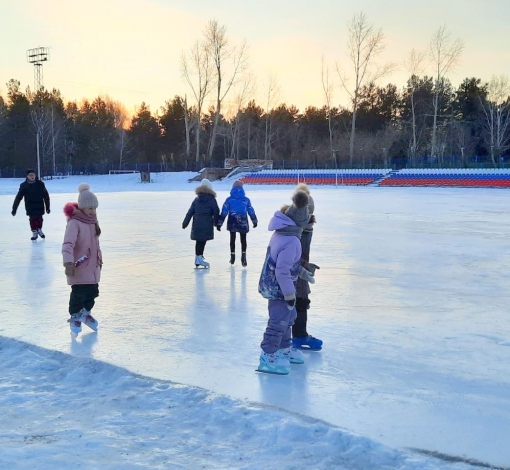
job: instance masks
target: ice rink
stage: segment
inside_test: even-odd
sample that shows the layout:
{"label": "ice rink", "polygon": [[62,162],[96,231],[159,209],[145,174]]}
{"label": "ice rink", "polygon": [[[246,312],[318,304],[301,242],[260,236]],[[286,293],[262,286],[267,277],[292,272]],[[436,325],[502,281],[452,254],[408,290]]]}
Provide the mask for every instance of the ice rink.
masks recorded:
{"label": "ice rink", "polygon": [[[482,189],[350,187],[324,188],[311,186],[317,215],[310,260],[321,267],[312,289],[308,332],[324,341],[322,352],[306,353],[306,364],[293,366],[289,377],[256,374],[261,337],[267,320],[267,302],[257,293],[258,278],[271,233],[266,229],[270,216],[291,198],[293,186],[273,187],[244,186],[259,219],[259,226],[248,233],[248,267],[230,266],[228,233],[223,228],[206,247],[205,256],[211,270],[194,270],[194,243],[180,226],[194,195],[194,185],[181,180],[158,180],[141,188],[123,177],[105,176],[48,181],[52,210],[44,222],[45,241],[30,242],[30,230],[21,205],[15,219],[9,214],[19,182],[0,180],[0,335],[75,355],[95,358],[147,376],[200,387],[238,399],[264,403],[326,421],[392,447],[420,449],[510,467],[510,317],[510,223],[508,190]],[[76,186],[86,180],[99,198],[98,214],[104,262],[100,291],[94,312],[101,326],[98,334],[85,332],[72,342],[66,321],[70,288],[66,284],[60,251],[65,228],[64,203],[76,200]],[[233,181],[214,184],[221,208]]]}

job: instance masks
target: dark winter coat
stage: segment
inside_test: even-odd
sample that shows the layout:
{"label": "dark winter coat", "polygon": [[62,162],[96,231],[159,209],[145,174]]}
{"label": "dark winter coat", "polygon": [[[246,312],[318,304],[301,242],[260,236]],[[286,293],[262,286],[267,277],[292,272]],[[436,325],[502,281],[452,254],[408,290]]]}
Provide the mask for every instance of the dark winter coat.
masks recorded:
{"label": "dark winter coat", "polygon": [[36,178],[34,182],[30,182],[27,180],[21,184],[18,192],[15,198],[12,209],[15,214],[21,201],[24,198],[26,214],[30,217],[41,216],[47,211],[48,213],[50,209],[50,199],[49,194],[43,182],[37,178]]}
{"label": "dark winter coat", "polygon": [[246,196],[242,186],[234,186],[230,192],[230,197],[228,197],[223,205],[218,225],[222,225],[228,214],[227,226],[227,230],[231,232],[246,233],[249,231],[248,214],[253,224],[257,224],[258,222],[253,208],[250,201]]}
{"label": "dark winter coat", "polygon": [[219,211],[219,207],[216,200],[216,193],[211,189],[205,186],[198,186],[195,190],[197,196],[191,205],[185,217],[182,225],[183,229],[187,227],[193,217],[190,239],[197,241],[206,241],[214,239],[214,227],[218,224]]}

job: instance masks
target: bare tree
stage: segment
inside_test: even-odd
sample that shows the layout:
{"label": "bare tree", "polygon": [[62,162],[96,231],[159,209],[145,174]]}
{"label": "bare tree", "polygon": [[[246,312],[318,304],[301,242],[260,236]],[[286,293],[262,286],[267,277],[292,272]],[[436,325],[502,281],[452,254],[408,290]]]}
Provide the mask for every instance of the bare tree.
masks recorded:
{"label": "bare tree", "polygon": [[266,160],[271,158],[271,147],[273,135],[272,136],[271,121],[271,112],[280,94],[280,89],[276,75],[270,74],[267,78],[265,85],[265,102],[266,106],[265,113],[265,127],[264,150],[264,157]]}
{"label": "bare tree", "polygon": [[181,56],[181,74],[191,88],[196,101],[196,149],[196,161],[200,161],[200,135],[202,111],[205,99],[210,92],[212,73],[212,66],[206,46],[203,42],[197,41],[187,55],[183,52]]}
{"label": "bare tree", "polygon": [[368,23],[365,13],[354,14],[352,19],[348,24],[348,28],[349,34],[347,47],[350,60],[353,67],[354,81],[354,90],[348,87],[347,79],[343,71],[337,62],[337,70],[342,86],[350,96],[352,104],[352,112],[351,131],[349,153],[349,160],[351,167],[353,163],[356,128],[356,117],[359,101],[359,93],[361,88],[367,83],[375,82],[382,77],[392,72],[395,68],[395,64],[391,62],[387,63],[382,66],[378,66],[375,62],[376,57],[383,51],[384,47],[383,43],[384,37],[381,29],[375,31],[373,25]]}
{"label": "bare tree", "polygon": [[464,43],[459,38],[452,42],[451,35],[447,30],[446,26],[442,26],[434,34],[429,44],[429,57],[435,68],[435,81],[433,99],[433,123],[431,145],[431,156],[436,156],[437,152],[437,121],[439,106],[439,99],[445,79],[448,73],[454,69],[457,65],[464,48]]}
{"label": "bare tree", "polygon": [[424,73],[424,67],[423,63],[426,55],[424,51],[419,52],[414,49],[412,49],[403,64],[410,74],[409,87],[409,92],[411,105],[412,123],[412,134],[411,157],[411,165],[415,164],[417,148],[417,140],[416,117],[415,94],[417,90],[417,78]]}
{"label": "bare tree", "polygon": [[494,166],[496,167],[500,164],[496,160],[496,156],[500,157],[502,153],[510,147],[510,83],[508,77],[504,76],[496,77],[494,75],[488,85],[488,93],[486,102],[481,100],[482,107],[485,115],[484,129],[486,141],[490,148],[490,154]]}
{"label": "bare tree", "polygon": [[324,55],[322,58],[322,84],[325,97],[326,105],[326,109],[328,122],[329,140],[329,149],[331,153],[331,158],[336,158],[334,151],[333,144],[333,137],[332,122],[331,109],[333,92],[334,88],[334,84],[330,80],[329,67],[325,63]]}
{"label": "bare tree", "polygon": [[215,144],[217,130],[220,117],[222,103],[225,98],[233,86],[246,69],[247,51],[245,40],[238,46],[232,46],[226,34],[226,26],[220,26],[216,20],[210,20],[205,33],[205,44],[207,52],[210,56],[215,68],[216,94],[216,100],[214,118],[208,150],[208,158],[211,159]]}
{"label": "bare tree", "polygon": [[234,99],[233,104],[232,114],[235,114],[231,128],[231,133],[232,145],[230,154],[230,158],[239,157],[240,137],[240,120],[241,110],[248,102],[253,95],[255,90],[255,83],[253,75],[250,74],[245,76],[245,79],[240,84]]}
{"label": "bare tree", "polygon": [[187,160],[191,155],[191,147],[190,134],[191,130],[190,121],[190,113],[188,108],[187,99],[187,95],[185,95],[184,98],[183,104],[183,108],[185,127],[185,138],[186,142],[185,153]]}

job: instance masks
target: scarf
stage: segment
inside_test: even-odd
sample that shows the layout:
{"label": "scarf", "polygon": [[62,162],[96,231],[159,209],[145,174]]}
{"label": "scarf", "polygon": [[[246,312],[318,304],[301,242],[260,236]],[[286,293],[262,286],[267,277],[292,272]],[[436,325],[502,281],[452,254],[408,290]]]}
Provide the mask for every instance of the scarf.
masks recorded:
{"label": "scarf", "polygon": [[290,225],[283,228],[279,229],[275,231],[285,236],[295,236],[300,239],[303,231],[302,227],[296,226],[297,225],[290,226]]}
{"label": "scarf", "polygon": [[101,230],[98,224],[97,216],[96,215],[92,216],[88,216],[79,209],[75,209],[71,217],[69,218],[72,218],[84,223],[89,224],[95,224],[96,234],[98,237],[101,233]]}

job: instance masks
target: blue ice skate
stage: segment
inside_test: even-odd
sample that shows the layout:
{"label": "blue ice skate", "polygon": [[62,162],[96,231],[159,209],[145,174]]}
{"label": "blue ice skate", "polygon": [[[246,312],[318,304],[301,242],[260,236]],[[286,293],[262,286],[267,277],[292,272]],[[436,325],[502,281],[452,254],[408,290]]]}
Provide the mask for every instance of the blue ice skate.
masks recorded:
{"label": "blue ice skate", "polygon": [[281,375],[285,375],[289,374],[290,370],[290,362],[285,358],[277,351],[274,353],[266,353],[262,351],[260,357],[259,367],[258,367],[257,371],[272,374]]}
{"label": "blue ice skate", "polygon": [[297,349],[307,350],[314,351],[318,351],[322,349],[323,341],[312,336],[310,335],[305,337],[293,338],[292,341],[292,346]]}

